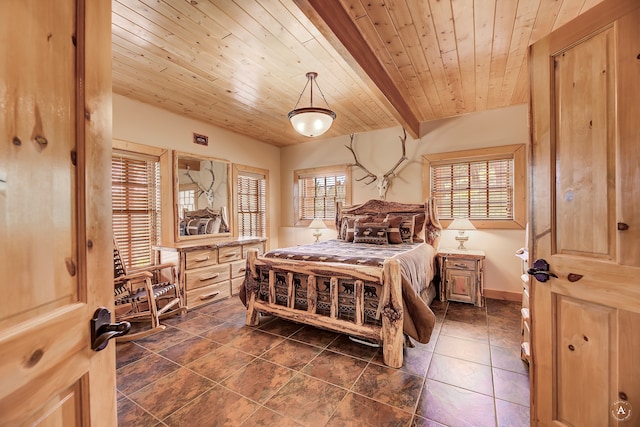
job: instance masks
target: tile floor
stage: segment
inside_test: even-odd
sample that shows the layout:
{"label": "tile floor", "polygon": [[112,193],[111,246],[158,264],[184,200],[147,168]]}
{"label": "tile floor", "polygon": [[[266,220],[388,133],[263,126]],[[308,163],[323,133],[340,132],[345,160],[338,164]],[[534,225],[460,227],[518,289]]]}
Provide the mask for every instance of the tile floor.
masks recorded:
{"label": "tile floor", "polygon": [[519,358],[520,327],[518,303],[487,299],[483,309],[462,303],[433,301],[432,308],[438,319],[430,343],[405,350],[405,361],[401,370],[384,367],[379,349],[354,343],[344,336],[270,317],[263,317],[258,328],[244,326],[244,308],[238,298],[234,297],[193,310],[183,316],[166,319],[167,329],[155,335],[133,342],[117,344],[117,389],[119,426],[268,426],[454,426],[529,426],[529,388],[527,367]]}

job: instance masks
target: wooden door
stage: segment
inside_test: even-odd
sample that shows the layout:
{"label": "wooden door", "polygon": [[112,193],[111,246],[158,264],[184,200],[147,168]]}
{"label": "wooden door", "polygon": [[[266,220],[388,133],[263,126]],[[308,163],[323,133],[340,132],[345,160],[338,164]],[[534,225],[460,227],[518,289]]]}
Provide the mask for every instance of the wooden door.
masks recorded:
{"label": "wooden door", "polygon": [[635,0],[607,0],[531,47],[532,115],[532,260],[545,259],[550,265],[549,271],[559,277],[546,281],[532,280],[532,425],[551,426],[640,426],[640,91],[640,3]]}
{"label": "wooden door", "polygon": [[115,352],[113,343],[101,352],[91,351],[90,320],[98,306],[113,307],[110,180],[111,128],[111,53],[110,2],[75,0],[1,0],[0,5],[0,135],[0,426],[40,425],[53,426],[107,426],[116,425]]}

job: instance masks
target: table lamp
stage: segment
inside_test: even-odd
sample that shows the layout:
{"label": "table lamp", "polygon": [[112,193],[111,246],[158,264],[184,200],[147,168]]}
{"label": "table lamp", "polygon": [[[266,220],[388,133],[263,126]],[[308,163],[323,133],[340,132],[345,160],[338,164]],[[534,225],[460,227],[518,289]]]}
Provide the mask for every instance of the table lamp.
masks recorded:
{"label": "table lamp", "polygon": [[319,219],[320,218],[315,218],[310,224],[308,228],[313,229],[314,229],[314,231],[313,236],[316,238],[315,243],[318,243],[320,238],[322,234],[321,230],[323,229],[327,229],[327,227],[323,220]]}
{"label": "table lamp", "polygon": [[458,234],[454,237],[459,243],[458,250],[468,250],[464,246],[464,242],[468,241],[469,236],[465,234],[465,230],[474,230],[476,229],[470,221],[466,218],[455,218],[447,228],[453,230],[458,230]]}

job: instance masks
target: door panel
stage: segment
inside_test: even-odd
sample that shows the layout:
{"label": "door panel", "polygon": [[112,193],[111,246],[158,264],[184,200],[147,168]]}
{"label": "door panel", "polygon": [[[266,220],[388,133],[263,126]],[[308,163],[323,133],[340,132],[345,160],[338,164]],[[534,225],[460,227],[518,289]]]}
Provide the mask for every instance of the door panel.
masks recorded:
{"label": "door panel", "polygon": [[613,29],[610,28],[554,56],[556,121],[555,167],[556,171],[556,252],[562,254],[574,254],[582,256],[610,259],[614,256],[614,231],[611,226],[614,219],[614,187],[615,180],[614,159],[614,134],[609,131],[613,112],[615,67],[613,53]]}
{"label": "door panel", "polygon": [[[637,58],[640,47],[640,3],[629,0],[607,0],[533,45],[530,52],[532,125],[531,224],[532,258],[547,260],[557,277],[544,282],[531,281],[532,400],[531,405],[532,425],[615,427],[622,418],[612,412],[621,403],[635,409],[625,425],[640,424],[640,374],[629,358],[640,358],[640,271],[638,259],[640,201],[637,188],[640,184],[637,120],[640,107],[640,62]],[[618,222],[625,222],[629,229],[622,231]]]}
{"label": "door panel", "polygon": [[0,1],[0,16],[4,16],[0,34],[0,67],[3,77],[0,81],[0,131],[3,142],[0,147],[0,278],[0,414],[0,425],[110,426],[116,423],[115,396],[115,353],[113,344],[100,354],[91,350],[90,320],[98,306],[113,307],[111,261],[110,178],[111,107],[110,2],[19,0]]}
{"label": "door panel", "polygon": [[575,400],[587,389],[593,401],[607,401],[610,391],[608,387],[612,364],[608,346],[600,345],[604,343],[612,343],[615,335],[615,310],[608,307],[591,304],[569,297],[558,295],[556,303],[556,325],[555,340],[557,374],[556,383],[558,394],[557,410],[558,418],[569,425],[580,426],[594,425],[607,426],[610,411],[607,405],[588,405],[586,401]]}

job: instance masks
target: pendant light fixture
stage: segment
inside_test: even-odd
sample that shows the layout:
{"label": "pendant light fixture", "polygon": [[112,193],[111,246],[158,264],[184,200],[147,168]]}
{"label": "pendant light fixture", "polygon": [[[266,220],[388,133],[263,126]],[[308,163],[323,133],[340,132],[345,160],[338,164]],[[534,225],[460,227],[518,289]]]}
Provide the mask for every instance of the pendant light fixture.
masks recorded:
{"label": "pendant light fixture", "polygon": [[[288,113],[288,117],[296,131],[304,136],[313,137],[321,135],[327,131],[331,126],[336,116],[335,112],[327,108],[313,107],[313,88],[314,82],[328,108],[328,104],[316,80],[318,74],[315,72],[308,72],[306,76],[308,80],[293,110]],[[297,107],[308,85],[310,88],[310,107],[297,108]]]}

